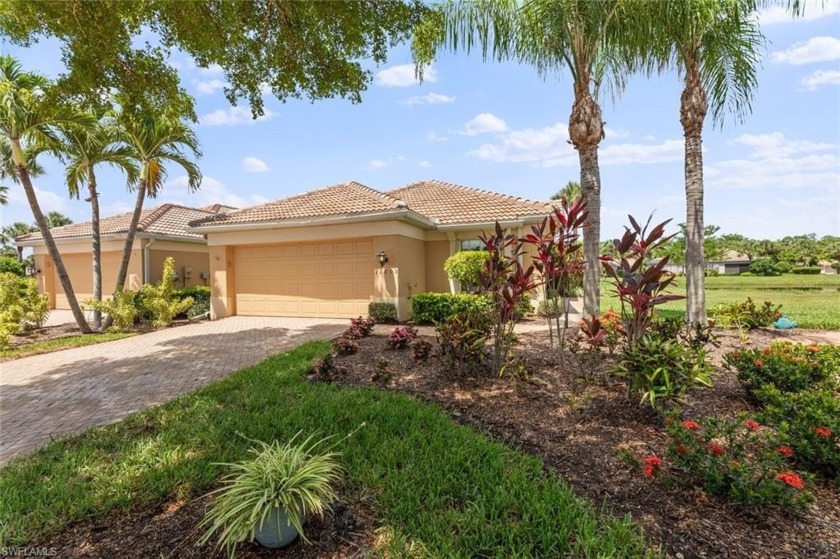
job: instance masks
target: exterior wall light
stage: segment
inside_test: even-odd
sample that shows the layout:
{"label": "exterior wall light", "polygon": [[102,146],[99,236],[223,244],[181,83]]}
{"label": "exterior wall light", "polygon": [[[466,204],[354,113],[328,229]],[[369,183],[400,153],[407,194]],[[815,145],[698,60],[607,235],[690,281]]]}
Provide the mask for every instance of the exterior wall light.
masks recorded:
{"label": "exterior wall light", "polygon": [[27,266],[25,270],[26,276],[29,277],[34,277],[42,272],[41,271],[41,270],[36,268],[33,266]]}
{"label": "exterior wall light", "polygon": [[381,267],[385,267],[384,266],[388,261],[389,260],[387,255],[384,250],[380,250],[376,255],[376,258]]}

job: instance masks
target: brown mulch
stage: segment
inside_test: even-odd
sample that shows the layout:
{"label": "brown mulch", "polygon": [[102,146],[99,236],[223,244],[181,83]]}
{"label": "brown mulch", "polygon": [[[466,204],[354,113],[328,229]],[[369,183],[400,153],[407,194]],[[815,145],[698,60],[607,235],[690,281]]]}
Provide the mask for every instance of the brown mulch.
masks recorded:
{"label": "brown mulch", "polygon": [[19,348],[34,343],[48,340],[68,337],[80,334],[80,330],[76,324],[63,324],[61,325],[26,330],[14,335],[10,338],[8,347],[13,348]]}
{"label": "brown mulch", "polygon": [[[198,525],[203,517],[206,503],[201,498],[191,501],[174,501],[155,505],[130,513],[116,511],[106,516],[82,521],[69,525],[59,534],[31,545],[30,549],[44,549],[51,552],[50,556],[75,559],[88,558],[154,559],[185,558],[220,559],[228,557],[223,548],[217,550],[214,539],[202,546],[195,545],[204,531]],[[288,547],[281,549],[267,549],[255,543],[240,543],[236,549],[236,557],[244,559],[265,558],[300,559],[333,559],[369,556],[376,542],[372,510],[363,499],[338,501],[323,519],[314,518],[306,522],[305,532],[311,543],[304,545],[300,538]]]}
{"label": "brown mulch", "polygon": [[[654,546],[663,546],[669,556],[687,558],[814,558],[837,559],[840,555],[840,498],[830,482],[819,481],[811,487],[816,502],[799,514],[771,507],[762,509],[736,505],[703,492],[646,479],[619,455],[622,448],[641,456],[663,453],[666,442],[661,416],[627,398],[625,385],[607,373],[613,362],[608,357],[595,367],[583,365],[570,355],[565,371],[560,369],[550,351],[547,332],[520,333],[517,349],[527,363],[528,380],[488,375],[459,378],[434,358],[428,364],[415,363],[411,352],[387,349],[385,338],[388,328],[378,326],[374,336],[361,340],[359,354],[338,359],[350,370],[343,382],[352,385],[368,385],[379,360],[386,360],[394,376],[385,388],[410,393],[448,409],[454,419],[541,458],[579,494],[617,515],[631,514]],[[683,407],[685,418],[712,415],[735,417],[752,409],[735,375],[719,367],[722,354],[742,345],[734,333],[723,333],[722,346],[711,355],[718,368],[713,388],[692,391]],[[764,348],[776,338],[797,338],[804,334],[763,330],[750,333],[750,345]],[[434,342],[432,329],[420,328],[421,337]]]}

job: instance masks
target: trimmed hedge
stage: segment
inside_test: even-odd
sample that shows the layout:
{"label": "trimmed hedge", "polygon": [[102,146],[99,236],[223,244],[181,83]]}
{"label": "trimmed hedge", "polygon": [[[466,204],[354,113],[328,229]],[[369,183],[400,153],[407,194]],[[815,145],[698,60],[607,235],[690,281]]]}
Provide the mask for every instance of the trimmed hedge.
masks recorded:
{"label": "trimmed hedge", "polygon": [[210,287],[204,286],[194,286],[175,290],[172,295],[174,300],[181,301],[189,297],[193,299],[194,305],[185,313],[190,319],[207,313],[210,309],[210,305],[211,291]]}
{"label": "trimmed hedge", "polygon": [[487,311],[491,309],[492,304],[489,298],[483,295],[439,293],[430,292],[413,295],[410,300],[411,301],[412,315],[414,322],[422,324],[433,324],[445,321],[454,315],[467,312]]}
{"label": "trimmed hedge", "polygon": [[821,272],[821,268],[817,266],[809,266],[807,267],[795,267],[790,270],[790,273],[800,275],[819,275]]}
{"label": "trimmed hedge", "polygon": [[393,303],[385,302],[371,302],[368,307],[368,315],[378,323],[392,323],[397,321],[398,315],[396,307]]}

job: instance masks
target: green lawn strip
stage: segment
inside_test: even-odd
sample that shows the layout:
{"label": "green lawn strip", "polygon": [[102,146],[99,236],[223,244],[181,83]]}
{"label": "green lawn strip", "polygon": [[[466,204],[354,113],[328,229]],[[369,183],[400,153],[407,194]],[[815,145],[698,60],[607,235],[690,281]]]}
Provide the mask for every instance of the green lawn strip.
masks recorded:
{"label": "green lawn strip", "polygon": [[108,333],[84,334],[46,340],[38,341],[22,346],[0,350],[0,360],[10,360],[77,347],[81,347],[111,341],[122,339],[136,335],[135,333]]}
{"label": "green lawn strip", "polygon": [[595,509],[544,468],[540,460],[507,447],[450,420],[442,410],[404,394],[312,383],[302,378],[314,359],[325,355],[331,347],[326,342],[313,342],[234,374],[214,384],[132,416],[119,423],[90,430],[77,437],[53,442],[31,455],[16,459],[0,472],[0,545],[22,545],[46,534],[58,532],[68,521],[174,497],[192,498],[205,492],[220,477],[221,469],[213,463],[244,459],[251,444],[244,437],[266,441],[289,438],[299,430],[342,436],[366,422],[366,426],[338,445],[347,471],[347,491],[374,495],[379,523],[393,534],[388,545],[393,556],[404,556],[407,549],[419,550],[418,556],[441,557],[650,557],[639,530],[628,519],[616,519]]}
{"label": "green lawn strip", "polygon": [[759,290],[766,289],[809,289],[817,288],[836,289],[840,288],[840,274],[827,274],[807,275],[786,274],[779,276],[764,277],[760,276],[749,276],[725,275],[706,278],[706,289],[755,289]]}

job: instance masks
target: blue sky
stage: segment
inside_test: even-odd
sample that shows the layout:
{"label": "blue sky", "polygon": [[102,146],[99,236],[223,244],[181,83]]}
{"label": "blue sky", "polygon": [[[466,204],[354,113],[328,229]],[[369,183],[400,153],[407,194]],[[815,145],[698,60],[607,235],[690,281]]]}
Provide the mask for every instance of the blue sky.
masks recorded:
{"label": "blue sky", "polygon": [[[415,80],[407,47],[395,48],[387,64],[371,68],[375,78],[358,106],[342,100],[266,102],[267,116],[254,122],[247,106],[231,108],[221,92],[225,76],[217,69],[199,69],[180,53],[171,56],[187,88],[195,95],[200,124],[196,127],[204,155],[199,163],[205,178],[199,193],[187,194],[185,178],[174,168],[159,200],[198,206],[218,202],[243,207],[352,179],[384,191],[419,179],[432,178],[534,199],[545,199],[569,180],[578,180],[578,159],[567,141],[566,123],[572,102],[571,80],[565,75],[541,79],[531,67],[508,63],[485,63],[477,56],[443,54],[420,85]],[[804,19],[792,21],[779,10],[761,14],[762,27],[769,41],[752,113],[742,125],[729,119],[720,131],[708,122],[704,132],[706,187],[706,223],[721,226],[721,232],[773,239],[792,234],[840,235],[840,0],[828,0],[824,11],[810,6]],[[602,180],[602,235],[607,238],[620,235],[628,213],[644,218],[654,209],[657,218],[684,221],[683,150],[679,111],[680,80],[674,74],[653,79],[633,77],[619,100],[601,99],[608,133],[600,148]],[[58,210],[81,222],[90,218],[88,204],[67,199],[62,168],[57,162],[44,160],[49,174],[35,181],[44,210]],[[26,50],[3,43],[2,50],[19,58],[26,68],[54,76],[63,70],[57,43],[46,41]],[[133,202],[120,175],[102,172],[102,208],[106,215],[129,210]],[[33,220],[20,187],[12,186],[11,204],[2,208],[2,223]]]}

